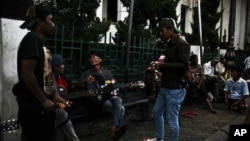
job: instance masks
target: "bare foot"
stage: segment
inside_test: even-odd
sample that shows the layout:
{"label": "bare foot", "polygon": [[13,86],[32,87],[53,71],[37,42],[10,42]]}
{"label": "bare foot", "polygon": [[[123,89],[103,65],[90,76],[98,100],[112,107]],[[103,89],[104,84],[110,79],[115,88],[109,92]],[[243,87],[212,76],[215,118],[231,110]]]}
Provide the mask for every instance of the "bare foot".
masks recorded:
{"label": "bare foot", "polygon": [[214,114],[217,114],[217,111],[213,109],[209,109],[210,112]]}

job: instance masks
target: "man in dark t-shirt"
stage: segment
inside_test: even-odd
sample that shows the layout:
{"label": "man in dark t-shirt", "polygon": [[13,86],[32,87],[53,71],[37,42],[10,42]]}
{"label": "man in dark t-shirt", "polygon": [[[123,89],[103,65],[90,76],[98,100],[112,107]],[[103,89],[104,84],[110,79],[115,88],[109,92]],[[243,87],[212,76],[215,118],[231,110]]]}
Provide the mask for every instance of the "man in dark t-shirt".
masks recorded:
{"label": "man in dark t-shirt", "polygon": [[26,16],[26,21],[19,28],[30,30],[32,32],[28,32],[22,40],[19,46],[17,56],[17,63],[18,83],[14,85],[13,92],[16,97],[18,105],[18,120],[20,123],[22,130],[22,134],[21,141],[52,141],[54,137],[54,128],[55,114],[56,102],[58,102],[66,104],[66,100],[60,97],[55,86],[55,80],[51,69],[51,65],[50,61],[51,57],[50,51],[43,45],[43,40],[46,35],[53,33],[54,28],[54,24],[52,20],[52,15],[50,11],[46,8],[39,5],[32,5],[27,9]]}

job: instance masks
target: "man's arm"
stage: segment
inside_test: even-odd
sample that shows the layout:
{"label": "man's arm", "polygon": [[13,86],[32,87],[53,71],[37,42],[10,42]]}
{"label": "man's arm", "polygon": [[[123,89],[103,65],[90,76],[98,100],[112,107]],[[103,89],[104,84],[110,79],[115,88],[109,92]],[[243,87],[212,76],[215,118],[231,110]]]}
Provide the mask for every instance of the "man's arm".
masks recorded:
{"label": "man's arm", "polygon": [[73,85],[73,90],[75,90],[80,89],[84,87],[86,83],[90,83],[95,81],[95,78],[93,76],[88,73],[83,72],[83,73],[80,78],[79,78],[74,86]]}
{"label": "man's arm", "polygon": [[226,104],[229,104],[228,97],[229,92],[224,90],[224,99]]}
{"label": "man's arm", "polygon": [[73,90],[76,90],[82,88],[86,82],[86,79],[78,79],[74,85],[73,86]]}
{"label": "man's arm", "polygon": [[56,82],[55,77],[53,77],[54,79],[54,83],[55,81],[54,86],[55,91],[54,96],[54,100],[57,104],[58,102],[64,104],[66,108],[67,105],[68,106],[72,106],[70,104],[72,103],[66,100],[62,97],[60,96]]}
{"label": "man's arm", "polygon": [[37,63],[37,60],[34,58],[30,59],[25,59],[21,61],[21,69],[20,76],[24,83],[31,92],[33,95],[35,97],[40,101],[42,105],[45,109],[49,109],[53,107],[54,106],[54,102],[50,100],[46,97],[41,89],[33,72],[34,72],[35,67]]}
{"label": "man's arm", "polygon": [[178,49],[178,60],[177,62],[173,62],[166,60],[167,61],[161,64],[158,65],[160,65],[159,68],[160,72],[163,69],[167,69],[175,71],[178,70],[187,70],[189,66],[189,61],[190,45],[186,42],[182,40],[180,40],[180,41],[176,46]]}

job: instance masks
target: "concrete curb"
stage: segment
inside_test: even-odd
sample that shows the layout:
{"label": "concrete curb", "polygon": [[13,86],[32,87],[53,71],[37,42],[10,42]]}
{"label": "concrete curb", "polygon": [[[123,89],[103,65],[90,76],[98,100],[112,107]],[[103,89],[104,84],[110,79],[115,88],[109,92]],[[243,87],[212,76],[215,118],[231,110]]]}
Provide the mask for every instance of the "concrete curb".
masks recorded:
{"label": "concrete curb", "polygon": [[237,124],[243,124],[244,120],[245,120],[245,116],[241,115],[243,116],[240,116],[233,121],[231,122],[233,123],[229,124],[222,128],[218,131],[212,135],[208,137],[205,141],[228,141],[228,140],[230,125]]}

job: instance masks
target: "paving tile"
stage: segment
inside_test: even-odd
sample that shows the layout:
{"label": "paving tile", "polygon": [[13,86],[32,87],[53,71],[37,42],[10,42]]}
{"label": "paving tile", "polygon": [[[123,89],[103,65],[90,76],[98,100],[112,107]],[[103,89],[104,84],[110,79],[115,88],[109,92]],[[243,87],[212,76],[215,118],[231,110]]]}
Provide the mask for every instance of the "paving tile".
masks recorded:
{"label": "paving tile", "polygon": [[[186,118],[181,115],[179,116],[180,126],[180,134],[179,141],[203,141],[221,129],[230,124],[236,119],[240,116],[243,116],[247,113],[243,112],[238,112],[234,109],[227,109],[227,106],[223,103],[213,103],[214,107],[216,107],[218,114],[213,114],[208,111],[204,103],[200,103],[192,106],[188,105],[183,105],[181,109],[180,113],[188,111],[194,111],[198,113],[198,115],[192,118]],[[153,120],[141,121],[138,115],[135,114],[139,111],[131,109],[131,111],[127,110],[125,121],[127,125],[127,131],[123,137],[123,141],[143,141],[144,138],[150,137],[150,138],[154,137],[155,131],[155,125]],[[104,118],[88,122],[78,123],[75,125],[76,131],[82,141],[111,141],[108,135],[109,132],[108,127],[110,121],[108,118]],[[169,133],[168,125],[166,123],[165,127],[166,131],[165,135],[167,140]],[[250,106],[250,101],[248,97],[247,102]]]}

